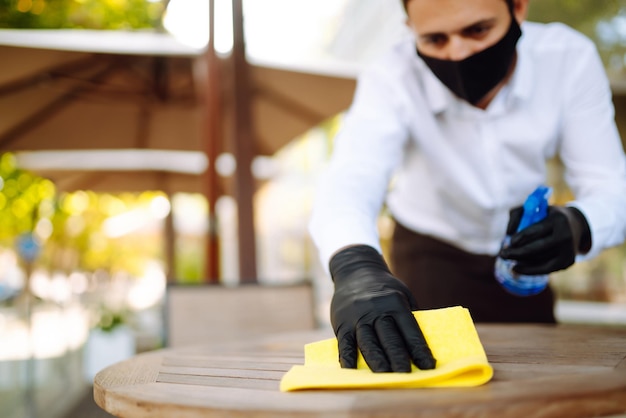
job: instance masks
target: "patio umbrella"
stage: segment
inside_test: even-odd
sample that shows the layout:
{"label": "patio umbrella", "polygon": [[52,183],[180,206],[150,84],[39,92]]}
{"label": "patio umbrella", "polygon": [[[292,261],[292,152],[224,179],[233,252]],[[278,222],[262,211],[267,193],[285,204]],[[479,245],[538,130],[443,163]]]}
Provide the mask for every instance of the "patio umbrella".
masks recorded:
{"label": "patio umbrella", "polygon": [[[230,150],[234,147],[232,137],[240,134],[231,129],[240,119],[241,108],[237,87],[241,85],[241,60],[220,61],[221,82],[217,85],[207,78],[207,63],[212,57],[207,51],[189,48],[167,34],[148,32],[113,32],[73,30],[0,30],[0,55],[3,65],[0,82],[0,151],[129,150],[167,150],[203,152],[209,161],[214,161],[216,153]],[[335,65],[281,66],[270,63],[246,62],[245,78],[251,131],[246,145],[254,155],[271,155],[295,137],[329,117],[347,108],[354,90],[356,70]],[[75,187],[123,191],[160,185],[165,188],[164,179],[170,179],[167,192],[207,190],[207,181],[216,176],[210,164],[209,175],[167,172],[160,170],[130,170],[126,172],[78,169],[68,162],[65,170],[34,169],[56,180],[65,190]],[[207,94],[219,89],[224,100],[216,122],[214,114],[212,122],[220,125],[216,135],[207,135]],[[253,186],[247,183],[245,193],[250,194]],[[251,225],[240,225],[240,229],[251,229]],[[254,240],[239,238],[244,243]]]}
{"label": "patio umbrella", "polygon": [[[206,76],[205,51],[185,46],[169,35],[161,33],[72,30],[0,30],[0,60],[4,63],[0,77],[0,151],[86,149],[166,149],[204,151],[203,120],[203,86]],[[350,102],[354,88],[354,70],[328,65],[289,67],[259,61],[248,66],[256,155],[271,155],[294,138],[325,119],[346,109]],[[225,82],[222,87],[228,97],[230,86]],[[227,65],[223,72],[229,77]]]}

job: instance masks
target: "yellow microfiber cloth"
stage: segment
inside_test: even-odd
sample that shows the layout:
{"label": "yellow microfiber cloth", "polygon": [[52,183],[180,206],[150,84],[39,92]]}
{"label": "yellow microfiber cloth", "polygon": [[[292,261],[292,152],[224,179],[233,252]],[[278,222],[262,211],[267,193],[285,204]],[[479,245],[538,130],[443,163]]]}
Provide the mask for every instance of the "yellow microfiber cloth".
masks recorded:
{"label": "yellow microfiber cloth", "polygon": [[419,370],[414,365],[411,373],[374,373],[369,369],[360,353],[357,364],[357,369],[341,369],[338,359],[337,339],[333,338],[312,343],[305,345],[305,365],[294,365],[282,378],[280,388],[282,392],[308,389],[409,388],[442,387],[465,387],[482,385],[492,378],[493,370],[489,363],[468,310],[462,306],[413,312],[421,328],[434,357],[438,361],[434,370]]}

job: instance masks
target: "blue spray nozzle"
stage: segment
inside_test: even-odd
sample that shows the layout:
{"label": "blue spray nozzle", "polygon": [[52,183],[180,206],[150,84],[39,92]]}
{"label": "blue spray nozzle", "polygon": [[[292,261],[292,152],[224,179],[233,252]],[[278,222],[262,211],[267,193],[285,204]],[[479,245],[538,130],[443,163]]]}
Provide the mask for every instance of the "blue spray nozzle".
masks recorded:
{"label": "blue spray nozzle", "polygon": [[551,188],[542,185],[536,188],[527,198],[523,205],[523,214],[517,229],[518,232],[531,225],[542,220],[547,216],[548,200],[552,192]]}

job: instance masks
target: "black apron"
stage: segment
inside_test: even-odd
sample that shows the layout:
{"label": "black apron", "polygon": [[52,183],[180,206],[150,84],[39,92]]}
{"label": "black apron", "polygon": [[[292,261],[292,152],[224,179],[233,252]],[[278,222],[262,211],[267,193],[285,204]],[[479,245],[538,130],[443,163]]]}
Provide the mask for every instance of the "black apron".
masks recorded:
{"label": "black apron", "polygon": [[414,232],[396,222],[393,235],[390,265],[393,274],[406,283],[416,299],[419,309],[432,309],[459,305],[467,308],[475,322],[520,322],[555,323],[554,310],[554,294],[550,286],[537,295],[521,297],[513,295],[504,290],[494,277],[494,269],[495,257],[469,253],[432,237]]}

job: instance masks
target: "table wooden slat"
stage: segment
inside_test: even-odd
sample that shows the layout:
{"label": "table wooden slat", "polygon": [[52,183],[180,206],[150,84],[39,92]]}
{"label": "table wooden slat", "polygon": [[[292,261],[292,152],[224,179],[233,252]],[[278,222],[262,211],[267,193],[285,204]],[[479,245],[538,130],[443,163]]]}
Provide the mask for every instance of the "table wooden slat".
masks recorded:
{"label": "table wooden slat", "polygon": [[219,361],[226,362],[233,364],[249,362],[271,364],[287,364],[292,365],[297,362],[302,362],[304,359],[303,353],[297,356],[282,356],[278,357],[275,353],[271,356],[262,356],[255,353],[233,353],[232,355],[211,353],[208,349],[203,355],[188,356],[184,354],[167,354],[164,358],[164,362],[174,364],[179,361],[183,362],[194,361],[202,362],[205,361]]}
{"label": "table wooden slat", "polygon": [[253,389],[271,391],[275,391],[279,390],[280,378],[267,379],[259,378],[232,377],[222,376],[200,375],[185,375],[163,373],[159,375],[157,382],[162,383],[175,383],[185,385],[191,385],[207,387],[223,387],[238,388]]}
{"label": "table wooden slat", "polygon": [[178,357],[164,357],[162,364],[163,367],[190,367],[213,368],[227,369],[231,368],[253,370],[272,370],[285,372],[289,370],[293,364],[300,364],[304,362],[304,357],[299,358],[288,362],[274,362],[256,361],[252,358],[248,357],[234,361],[230,361],[224,357],[220,359],[196,357],[192,358]]}
{"label": "table wooden slat", "polygon": [[325,390],[282,393],[278,390],[279,380],[291,364],[303,364],[303,344],[332,336],[331,330],[275,335],[236,344],[184,348],[147,353],[105,369],[96,376],[94,390],[96,402],[107,411],[122,418],[289,417],[363,417],[367,418],[390,417],[588,417],[626,414],[626,329],[597,327],[489,324],[476,326],[495,374],[488,384],[473,388],[378,390]]}
{"label": "table wooden slat", "polygon": [[255,370],[235,368],[223,368],[191,367],[161,367],[157,378],[157,382],[161,380],[162,375],[200,376],[215,377],[228,377],[248,379],[280,380],[286,371],[263,370],[253,369]]}

